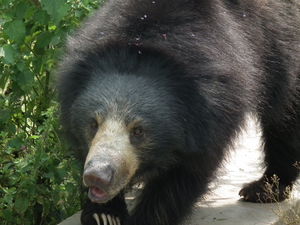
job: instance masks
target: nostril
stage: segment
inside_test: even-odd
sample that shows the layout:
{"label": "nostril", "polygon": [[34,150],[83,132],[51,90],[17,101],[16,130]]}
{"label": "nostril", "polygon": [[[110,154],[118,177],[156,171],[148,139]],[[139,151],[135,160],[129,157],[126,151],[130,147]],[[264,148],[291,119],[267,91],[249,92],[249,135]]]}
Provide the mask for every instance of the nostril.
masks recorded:
{"label": "nostril", "polygon": [[109,165],[104,166],[91,168],[86,169],[83,175],[84,183],[88,186],[105,186],[109,185],[112,181],[114,173],[114,172],[113,168]]}

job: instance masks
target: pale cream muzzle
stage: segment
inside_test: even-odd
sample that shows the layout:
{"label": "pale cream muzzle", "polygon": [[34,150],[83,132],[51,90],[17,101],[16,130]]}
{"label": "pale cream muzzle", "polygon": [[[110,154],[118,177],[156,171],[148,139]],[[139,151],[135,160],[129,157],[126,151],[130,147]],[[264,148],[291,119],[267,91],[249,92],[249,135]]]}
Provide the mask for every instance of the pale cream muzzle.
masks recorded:
{"label": "pale cream muzzle", "polygon": [[101,125],[95,135],[90,145],[89,151],[85,163],[83,177],[83,182],[85,186],[89,187],[89,197],[93,202],[102,203],[107,202],[120,192],[129,182],[135,173],[138,167],[138,159],[136,155],[134,147],[131,145],[129,137],[129,131],[123,122],[116,119],[106,119]]}

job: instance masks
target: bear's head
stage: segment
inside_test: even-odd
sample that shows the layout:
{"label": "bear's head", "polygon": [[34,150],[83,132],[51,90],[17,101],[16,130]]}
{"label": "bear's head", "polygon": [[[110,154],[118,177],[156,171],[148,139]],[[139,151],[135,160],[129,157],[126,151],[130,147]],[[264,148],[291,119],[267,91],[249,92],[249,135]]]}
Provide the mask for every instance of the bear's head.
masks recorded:
{"label": "bear's head", "polygon": [[195,118],[200,112],[193,107],[197,102],[194,98],[197,92],[195,83],[191,82],[192,78],[183,76],[183,67],[163,53],[144,48],[141,55],[135,46],[131,48],[119,46],[114,46],[101,51],[91,50],[91,54],[75,52],[67,57],[60,68],[59,91],[62,115],[62,120],[68,134],[76,145],[76,149],[83,149],[82,157],[84,161],[83,183],[89,188],[89,197],[93,202],[102,203],[110,200],[124,189],[137,182],[146,182],[183,162],[187,151],[198,148],[195,133],[199,133]]}
{"label": "bear's head", "polygon": [[94,73],[70,108],[70,123],[71,131],[84,147],[86,154],[83,176],[83,182],[89,189],[89,197],[93,202],[102,203],[111,199],[130,184],[150,177],[173,166],[179,157],[178,153],[183,146],[184,140],[184,132],[181,125],[180,117],[177,113],[179,105],[173,95],[171,88],[164,79],[138,74],[109,74],[101,75]]}

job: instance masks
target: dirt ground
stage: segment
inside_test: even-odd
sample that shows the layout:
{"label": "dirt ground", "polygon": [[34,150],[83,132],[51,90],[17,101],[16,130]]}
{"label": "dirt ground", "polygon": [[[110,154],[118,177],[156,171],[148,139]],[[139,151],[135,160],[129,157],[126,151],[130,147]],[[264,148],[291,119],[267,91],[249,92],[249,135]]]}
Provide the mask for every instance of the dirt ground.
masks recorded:
{"label": "dirt ground", "polygon": [[[287,206],[293,200],[300,199],[300,189],[298,184],[293,192],[292,199],[283,203],[277,204],[260,204],[241,202],[238,193],[243,184],[247,183],[259,178],[263,174],[262,159],[263,156],[260,150],[261,146],[260,139],[260,133],[258,128],[255,124],[253,120],[249,119],[247,127],[236,142],[235,148],[227,158],[223,168],[219,170],[218,180],[211,184],[211,192],[207,194],[204,200],[198,202],[195,206],[193,212],[186,221],[184,225],[208,225],[212,224],[217,225],[269,225],[278,220],[278,214],[282,213]],[[59,224],[60,225],[80,225],[78,213]]]}

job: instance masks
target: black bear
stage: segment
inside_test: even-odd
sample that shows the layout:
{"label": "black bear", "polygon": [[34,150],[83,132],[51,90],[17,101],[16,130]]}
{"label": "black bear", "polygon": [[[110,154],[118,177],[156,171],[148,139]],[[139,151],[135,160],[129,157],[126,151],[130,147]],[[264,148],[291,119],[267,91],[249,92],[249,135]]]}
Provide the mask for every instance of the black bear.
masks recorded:
{"label": "black bear", "polygon": [[[80,149],[81,157],[84,161],[83,183],[89,188],[89,199],[82,213],[81,220],[83,225],[103,224],[142,225],[176,225],[181,223],[192,207],[194,202],[203,195],[232,142],[243,125],[246,114],[251,113],[257,117],[262,126],[266,169],[261,179],[245,186],[239,194],[250,202],[267,201],[264,185],[265,181],[275,174],[279,177],[279,200],[285,200],[285,188],[293,185],[299,173],[294,165],[300,158],[300,2],[295,0],[110,0],[99,10],[68,40],[68,47],[59,69],[59,92],[63,124],[76,149]],[[123,194],[136,183],[142,183],[143,188],[132,211],[128,213]]]}

